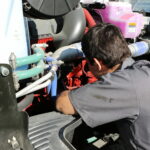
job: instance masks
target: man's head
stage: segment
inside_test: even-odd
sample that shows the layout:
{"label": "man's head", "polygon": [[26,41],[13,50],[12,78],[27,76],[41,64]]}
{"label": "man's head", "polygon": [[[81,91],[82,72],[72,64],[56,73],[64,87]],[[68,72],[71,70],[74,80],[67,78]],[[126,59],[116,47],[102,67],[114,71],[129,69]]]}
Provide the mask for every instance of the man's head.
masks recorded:
{"label": "man's head", "polygon": [[[119,29],[115,26],[111,24],[105,23],[101,23],[89,29],[89,30],[84,36],[81,43],[82,45],[82,49],[91,67],[93,66],[93,69],[90,70],[94,73],[97,69],[97,71],[99,75],[107,73],[107,70],[114,68],[116,66],[120,65],[125,59],[131,55],[131,53],[126,42]],[[97,68],[94,66],[95,64],[97,67]]]}

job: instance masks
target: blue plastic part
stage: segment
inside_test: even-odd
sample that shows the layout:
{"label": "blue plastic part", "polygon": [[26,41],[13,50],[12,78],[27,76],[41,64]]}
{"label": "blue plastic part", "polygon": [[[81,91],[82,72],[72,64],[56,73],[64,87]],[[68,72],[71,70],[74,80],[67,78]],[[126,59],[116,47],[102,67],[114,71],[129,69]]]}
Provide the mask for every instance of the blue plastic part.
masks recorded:
{"label": "blue plastic part", "polygon": [[[48,94],[51,94],[52,99],[55,99],[57,95],[57,73],[55,73],[54,79],[51,84],[49,84],[47,88]],[[57,60],[51,57],[47,56],[45,60],[48,62],[51,62]],[[50,67],[51,67],[51,66],[50,65]]]}
{"label": "blue plastic part", "polygon": [[148,53],[149,49],[149,47],[148,43],[147,43],[143,41],[139,42],[137,42],[133,44],[129,45],[129,47],[131,51],[133,57],[141,56],[142,55]]}
{"label": "blue plastic part", "polygon": [[47,56],[45,60],[48,62],[53,62],[51,61],[57,60],[49,56]]}
{"label": "blue plastic part", "polygon": [[55,73],[54,80],[52,81],[51,88],[51,96],[52,98],[56,98],[57,94],[57,73]]}

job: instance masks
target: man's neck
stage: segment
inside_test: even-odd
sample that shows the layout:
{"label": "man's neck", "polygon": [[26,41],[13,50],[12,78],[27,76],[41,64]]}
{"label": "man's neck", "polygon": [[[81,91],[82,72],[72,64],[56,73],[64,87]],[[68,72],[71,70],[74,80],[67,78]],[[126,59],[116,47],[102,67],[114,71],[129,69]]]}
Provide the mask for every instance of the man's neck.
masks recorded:
{"label": "man's neck", "polygon": [[113,67],[109,69],[108,68],[108,73],[111,73],[119,69],[121,65],[119,64],[118,64]]}
{"label": "man's neck", "polygon": [[108,73],[111,73],[119,69],[121,65],[119,64],[116,65],[111,68],[108,68],[108,67],[104,65],[102,66],[102,70],[99,75],[102,76],[100,75],[104,75]]}

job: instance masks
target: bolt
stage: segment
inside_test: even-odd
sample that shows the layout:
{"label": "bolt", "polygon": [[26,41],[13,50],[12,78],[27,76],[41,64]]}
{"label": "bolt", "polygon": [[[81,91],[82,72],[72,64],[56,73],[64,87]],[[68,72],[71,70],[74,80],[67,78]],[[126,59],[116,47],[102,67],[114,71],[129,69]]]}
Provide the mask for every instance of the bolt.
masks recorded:
{"label": "bolt", "polygon": [[23,5],[26,12],[27,11],[31,9],[31,8],[30,4],[27,2],[26,1]]}
{"label": "bolt", "polygon": [[13,135],[12,140],[8,139],[8,143],[11,145],[14,150],[21,150],[18,142],[16,138],[16,136],[15,138]]}
{"label": "bolt", "polygon": [[8,76],[10,72],[8,68],[2,66],[0,69],[2,75],[4,76]]}
{"label": "bolt", "polygon": [[10,53],[12,54],[9,56],[9,63],[14,71],[16,68],[16,57],[14,53]]}

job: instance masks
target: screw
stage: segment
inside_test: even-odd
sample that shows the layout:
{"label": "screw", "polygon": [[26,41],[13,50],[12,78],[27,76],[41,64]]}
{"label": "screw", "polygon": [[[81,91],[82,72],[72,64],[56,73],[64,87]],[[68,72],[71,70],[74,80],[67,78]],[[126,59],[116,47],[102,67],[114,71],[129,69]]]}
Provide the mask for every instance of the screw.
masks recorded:
{"label": "screw", "polygon": [[8,76],[10,72],[8,68],[2,66],[0,69],[2,75],[4,76]]}
{"label": "screw", "polygon": [[18,142],[16,138],[16,136],[15,138],[13,135],[12,140],[8,139],[8,143],[11,145],[14,150],[21,150]]}

